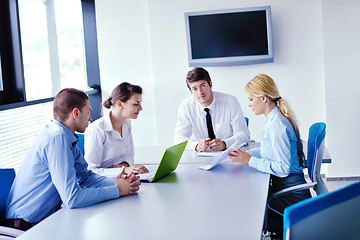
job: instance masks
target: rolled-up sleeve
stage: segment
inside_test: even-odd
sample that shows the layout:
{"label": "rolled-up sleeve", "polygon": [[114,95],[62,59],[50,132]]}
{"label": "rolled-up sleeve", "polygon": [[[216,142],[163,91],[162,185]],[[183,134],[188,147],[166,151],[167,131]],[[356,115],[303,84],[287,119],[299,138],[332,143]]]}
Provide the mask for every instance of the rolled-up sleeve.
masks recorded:
{"label": "rolled-up sleeve", "polygon": [[273,125],[273,130],[268,132],[269,134],[268,139],[263,140],[262,145],[261,153],[253,152],[254,154],[251,158],[249,162],[249,166],[256,168],[260,171],[272,174],[279,177],[285,177],[289,175],[291,171],[290,167],[291,153],[290,139],[286,133],[286,128],[282,126],[278,127]]}

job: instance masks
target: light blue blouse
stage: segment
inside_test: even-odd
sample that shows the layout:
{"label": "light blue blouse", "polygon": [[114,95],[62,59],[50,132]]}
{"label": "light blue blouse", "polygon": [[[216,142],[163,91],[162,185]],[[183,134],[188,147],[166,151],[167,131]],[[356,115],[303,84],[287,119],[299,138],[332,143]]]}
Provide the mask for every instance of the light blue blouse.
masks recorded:
{"label": "light blue blouse", "polygon": [[52,120],[44,129],[40,134],[38,138],[30,149],[19,171],[16,176],[7,201],[7,207],[6,218],[21,218],[29,222],[36,223],[55,212],[61,200],[65,206],[69,208],[74,208],[81,207],[97,203],[106,200],[118,198],[120,193],[115,185],[114,179],[109,179],[95,174],[87,169],[87,164],[77,145],[77,138],[68,128],[56,120]]}
{"label": "light blue blouse", "polygon": [[275,107],[269,114],[263,124],[261,145],[260,148],[253,149],[248,151],[252,156],[249,162],[249,166],[253,167],[260,171],[272,174],[279,177],[285,177],[292,173],[302,173],[303,171],[299,164],[299,160],[297,154],[297,139],[293,128],[289,121],[282,115],[278,107]]}

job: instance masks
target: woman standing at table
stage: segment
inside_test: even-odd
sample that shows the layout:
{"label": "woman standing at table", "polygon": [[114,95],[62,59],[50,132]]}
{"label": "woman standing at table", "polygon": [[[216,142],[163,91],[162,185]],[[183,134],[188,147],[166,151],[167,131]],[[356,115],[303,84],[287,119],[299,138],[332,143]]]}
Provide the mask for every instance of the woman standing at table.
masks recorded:
{"label": "woman standing at table", "polygon": [[85,133],[85,159],[88,163],[88,168],[98,174],[109,177],[115,177],[124,171],[129,174],[132,173],[144,173],[149,171],[143,165],[134,164],[134,150],[130,119],[136,119],[142,109],[141,103],[142,101],[142,87],[125,82],[123,82],[116,87],[112,92],[111,96],[103,102],[104,107],[112,110],[106,115],[90,124]]}
{"label": "woman standing at table", "polygon": [[[266,119],[263,124],[261,145],[260,148],[249,150],[248,152],[243,149],[234,148],[235,151],[229,151],[229,156],[233,161],[243,163],[262,171],[271,174],[271,179],[269,189],[268,201],[270,208],[282,213],[286,207],[307,198],[312,197],[308,189],[300,191],[296,191],[275,199],[271,199],[272,193],[276,192],[288,187],[305,183],[302,165],[304,155],[299,130],[295,116],[286,102],[280,95],[276,85],[272,78],[264,74],[259,74],[245,85],[245,90],[248,96],[249,104],[256,116],[257,115],[265,114]],[[269,224],[275,215],[273,211],[268,211],[268,222]],[[283,226],[279,226],[281,231]]]}

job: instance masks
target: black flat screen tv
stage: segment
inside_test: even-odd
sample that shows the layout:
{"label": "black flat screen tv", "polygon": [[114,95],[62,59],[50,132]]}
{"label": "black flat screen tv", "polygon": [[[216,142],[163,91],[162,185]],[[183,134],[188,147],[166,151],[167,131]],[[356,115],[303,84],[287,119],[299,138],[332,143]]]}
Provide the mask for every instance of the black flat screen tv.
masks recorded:
{"label": "black flat screen tv", "polygon": [[221,66],[232,66],[273,62],[274,56],[273,57],[272,36],[270,5],[264,7],[256,7],[236,9],[195,12],[189,12],[185,13],[186,32],[188,50],[189,66],[208,66],[212,67]]}

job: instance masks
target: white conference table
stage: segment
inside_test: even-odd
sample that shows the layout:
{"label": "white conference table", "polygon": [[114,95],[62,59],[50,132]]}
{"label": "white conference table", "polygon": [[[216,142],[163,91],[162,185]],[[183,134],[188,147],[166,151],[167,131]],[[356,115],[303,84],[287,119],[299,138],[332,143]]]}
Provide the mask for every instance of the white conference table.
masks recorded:
{"label": "white conference table", "polygon": [[[246,165],[225,160],[222,164],[209,171],[200,170],[198,167],[204,160],[197,159],[187,150],[183,156],[178,167],[175,172],[153,183],[142,183],[140,191],[136,194],[78,209],[68,209],[64,207],[23,234],[18,238],[23,240],[74,239],[80,240],[105,239],[214,239],[218,238],[223,239],[261,239],[269,180],[269,174],[262,173]],[[164,149],[160,147],[154,147],[152,151],[148,152],[137,151],[140,155],[155,156]]]}

